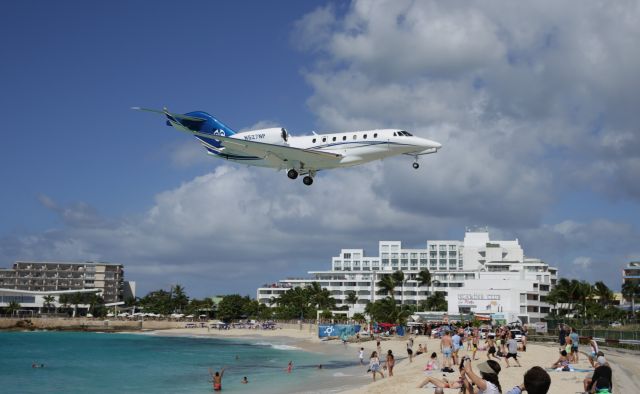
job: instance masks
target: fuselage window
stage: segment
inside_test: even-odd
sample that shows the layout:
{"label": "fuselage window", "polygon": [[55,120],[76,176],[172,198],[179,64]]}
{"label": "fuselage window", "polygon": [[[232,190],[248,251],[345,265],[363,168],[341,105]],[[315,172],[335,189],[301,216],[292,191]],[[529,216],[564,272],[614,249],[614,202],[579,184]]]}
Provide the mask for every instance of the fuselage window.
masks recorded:
{"label": "fuselage window", "polygon": [[346,141],[347,137],[345,136],[343,136],[342,140],[343,138],[343,141]]}
{"label": "fuselage window", "polygon": [[363,137],[363,139],[367,139],[367,134],[364,134]]}
{"label": "fuselage window", "polygon": [[353,135],[353,140],[356,140],[357,139],[357,135]]}
{"label": "fuselage window", "polygon": [[326,137],[323,137],[322,140],[322,142],[326,142]]}
{"label": "fuselage window", "polygon": [[313,138],[312,141],[312,143],[316,143],[316,138]]}
{"label": "fuselage window", "polygon": [[335,136],[331,139],[334,141],[336,141],[336,137]]}
{"label": "fuselage window", "polygon": [[374,133],[374,138],[377,138],[378,136],[378,134],[376,133]]}

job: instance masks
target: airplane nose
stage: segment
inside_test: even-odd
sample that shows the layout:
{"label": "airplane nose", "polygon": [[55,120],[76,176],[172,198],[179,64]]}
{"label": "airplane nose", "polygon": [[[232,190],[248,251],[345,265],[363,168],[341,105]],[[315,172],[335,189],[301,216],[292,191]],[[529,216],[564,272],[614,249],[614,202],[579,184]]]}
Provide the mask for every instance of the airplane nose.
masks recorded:
{"label": "airplane nose", "polygon": [[432,140],[433,144],[432,146],[437,149],[440,149],[442,146],[443,145],[437,142],[433,141]]}

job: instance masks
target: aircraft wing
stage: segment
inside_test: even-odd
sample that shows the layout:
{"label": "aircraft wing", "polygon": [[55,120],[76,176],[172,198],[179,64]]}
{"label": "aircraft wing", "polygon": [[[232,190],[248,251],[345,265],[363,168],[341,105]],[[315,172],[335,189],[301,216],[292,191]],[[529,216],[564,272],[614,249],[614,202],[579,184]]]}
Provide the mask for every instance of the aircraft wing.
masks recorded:
{"label": "aircraft wing", "polygon": [[195,135],[210,139],[212,138],[221,142],[223,146],[236,152],[244,153],[248,155],[260,157],[266,160],[273,162],[274,166],[284,168],[288,167],[287,163],[301,163],[305,168],[318,170],[338,162],[344,157],[339,154],[332,153],[309,149],[303,149],[282,145],[278,145],[241,139],[195,132],[191,132]]}

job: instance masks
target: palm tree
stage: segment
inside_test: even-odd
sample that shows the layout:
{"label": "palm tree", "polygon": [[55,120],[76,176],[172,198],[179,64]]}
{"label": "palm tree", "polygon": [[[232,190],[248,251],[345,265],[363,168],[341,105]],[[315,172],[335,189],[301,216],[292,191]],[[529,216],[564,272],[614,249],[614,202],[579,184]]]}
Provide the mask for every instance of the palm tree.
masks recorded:
{"label": "palm tree", "polygon": [[377,294],[389,295],[395,302],[394,291],[397,284],[395,280],[389,275],[383,275],[381,279],[376,284],[380,289]]}
{"label": "palm tree", "polygon": [[348,291],[345,299],[346,303],[354,307],[358,300],[358,299],[357,295],[355,291]]}
{"label": "palm tree", "polygon": [[[418,286],[425,286],[430,287],[432,283],[431,272],[427,269],[422,269],[418,274],[418,278],[417,276],[418,282]],[[432,293],[431,289],[430,288],[430,293]]]}
{"label": "palm tree", "polygon": [[600,302],[604,308],[610,303],[613,298],[613,292],[601,281],[597,281],[594,285],[594,290],[595,294],[599,297]]}
{"label": "palm tree", "polygon": [[582,305],[583,309],[583,317],[586,318],[586,304],[588,299],[590,299],[593,294],[594,290],[592,285],[585,281],[579,281],[575,279],[571,281],[571,291],[572,297],[575,301],[579,301]]}
{"label": "palm tree", "polygon": [[401,285],[401,303],[403,306],[404,302],[404,288],[405,276],[403,271],[399,270],[398,270],[394,272],[391,276],[396,283],[396,285],[399,284]]}
{"label": "palm tree", "polygon": [[626,298],[631,300],[632,306],[631,310],[633,315],[635,312],[635,299],[640,297],[640,282],[633,282],[629,281],[622,284],[622,293]]}
{"label": "palm tree", "polygon": [[174,309],[178,311],[178,312],[182,312],[188,304],[189,299],[185,292],[184,287],[178,284],[174,285],[171,290],[172,296],[172,302],[174,306]]}
{"label": "palm tree", "polygon": [[[44,304],[43,305],[46,309],[50,309],[50,308],[55,305],[53,304],[55,301],[55,296],[51,295],[47,295],[43,297]],[[55,310],[54,311],[55,313]]]}
{"label": "palm tree", "polygon": [[11,301],[6,308],[8,314],[13,315],[18,311],[20,310],[21,306],[17,301]]}
{"label": "palm tree", "polygon": [[425,300],[425,306],[427,310],[431,311],[446,310],[447,308],[447,303],[443,292],[436,292]]}

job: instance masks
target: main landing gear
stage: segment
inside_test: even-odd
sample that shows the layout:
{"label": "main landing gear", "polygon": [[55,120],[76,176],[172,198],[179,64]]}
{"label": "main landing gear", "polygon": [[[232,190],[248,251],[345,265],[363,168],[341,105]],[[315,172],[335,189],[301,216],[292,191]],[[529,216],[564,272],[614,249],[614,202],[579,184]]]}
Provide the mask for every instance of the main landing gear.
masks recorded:
{"label": "main landing gear", "polygon": [[[309,171],[308,175],[304,176],[303,179],[303,183],[308,186],[312,185],[313,183],[313,176],[315,175],[315,171]],[[294,169],[291,169],[287,171],[287,177],[291,179],[295,179],[300,175],[298,171]]]}

